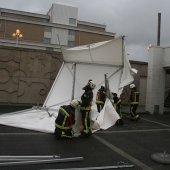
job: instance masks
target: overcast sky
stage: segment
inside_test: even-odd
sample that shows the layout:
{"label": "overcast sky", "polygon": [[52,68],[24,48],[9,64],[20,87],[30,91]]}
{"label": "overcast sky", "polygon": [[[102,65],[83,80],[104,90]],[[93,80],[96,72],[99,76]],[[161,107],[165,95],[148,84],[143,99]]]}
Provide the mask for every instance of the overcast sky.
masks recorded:
{"label": "overcast sky", "polygon": [[18,10],[36,13],[46,14],[49,9],[53,3],[61,2],[66,4],[70,4],[78,7],[78,20],[87,21],[94,23],[104,24],[107,26],[105,31],[116,33],[116,36],[125,35],[126,52],[129,53],[129,58],[133,60],[142,61],[148,61],[148,56],[146,48],[151,44],[156,45],[157,41],[157,33],[158,13],[161,12],[161,46],[170,46],[170,0],[0,0],[0,8],[5,8]]}

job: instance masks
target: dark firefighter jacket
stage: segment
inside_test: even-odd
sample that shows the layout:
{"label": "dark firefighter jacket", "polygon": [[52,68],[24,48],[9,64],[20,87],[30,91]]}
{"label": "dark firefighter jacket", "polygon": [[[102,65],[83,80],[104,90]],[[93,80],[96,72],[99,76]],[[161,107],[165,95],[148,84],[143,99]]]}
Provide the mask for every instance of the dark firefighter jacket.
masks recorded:
{"label": "dark firefighter jacket", "polygon": [[99,89],[96,96],[96,104],[104,104],[106,99],[106,95],[105,91],[104,91],[100,89]]}
{"label": "dark firefighter jacket", "polygon": [[58,117],[56,118],[55,123],[56,127],[63,130],[67,130],[72,128],[72,126],[75,122],[75,108],[74,108],[70,105],[63,105],[65,106],[61,106],[59,110]]}
{"label": "dark firefighter jacket", "polygon": [[137,89],[132,89],[131,91],[130,100],[131,104],[139,104],[139,94],[141,94],[137,91],[135,90]]}
{"label": "dark firefighter jacket", "polygon": [[81,98],[81,102],[82,101],[80,109],[83,110],[89,110],[90,112],[91,109],[93,97],[93,92],[89,85],[86,86],[82,89],[86,91],[82,94]]}

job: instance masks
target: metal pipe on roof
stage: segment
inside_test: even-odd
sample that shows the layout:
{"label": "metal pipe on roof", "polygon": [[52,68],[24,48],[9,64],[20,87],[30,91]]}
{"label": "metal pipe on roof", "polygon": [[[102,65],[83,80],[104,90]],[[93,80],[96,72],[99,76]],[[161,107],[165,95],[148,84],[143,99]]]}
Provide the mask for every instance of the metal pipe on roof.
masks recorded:
{"label": "metal pipe on roof", "polygon": [[157,37],[157,46],[160,46],[160,40],[161,26],[161,13],[158,13],[158,24]]}

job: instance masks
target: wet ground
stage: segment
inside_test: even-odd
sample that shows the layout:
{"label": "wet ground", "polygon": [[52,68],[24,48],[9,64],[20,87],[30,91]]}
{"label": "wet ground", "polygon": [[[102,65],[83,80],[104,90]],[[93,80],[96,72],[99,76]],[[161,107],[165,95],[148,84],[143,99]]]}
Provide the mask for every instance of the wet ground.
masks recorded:
{"label": "wet ground", "polygon": [[[170,113],[161,116],[157,115],[141,114],[141,119],[137,122],[124,118],[124,126],[114,126],[105,131],[101,130],[95,133],[89,138],[77,138],[65,140],[56,140],[53,135],[22,129],[0,125],[0,156],[8,155],[12,156],[13,155],[31,155],[29,156],[38,155],[57,155],[65,160],[63,163],[53,163],[34,165],[5,166],[0,166],[0,170],[23,170],[56,169],[69,169],[73,168],[88,169],[108,169],[115,166],[120,165],[134,165],[134,167],[125,169],[138,170],[142,169],[149,170],[170,170],[170,164],[167,165],[156,162],[151,159],[151,155],[155,153],[161,153],[165,152],[170,153]],[[66,161],[66,157],[67,158],[74,158],[77,157],[83,157],[83,160],[79,161],[71,162]]]}

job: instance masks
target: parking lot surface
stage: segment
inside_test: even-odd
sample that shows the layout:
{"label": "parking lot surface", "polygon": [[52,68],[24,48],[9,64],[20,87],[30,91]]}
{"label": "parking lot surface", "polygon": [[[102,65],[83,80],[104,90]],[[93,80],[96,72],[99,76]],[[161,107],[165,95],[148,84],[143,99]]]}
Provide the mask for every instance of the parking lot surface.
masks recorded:
{"label": "parking lot surface", "polygon": [[9,170],[23,170],[56,169],[78,169],[76,168],[85,169],[115,169],[117,166],[132,165],[134,166],[125,169],[138,170],[142,169],[149,170],[170,170],[170,164],[164,164],[156,162],[151,159],[151,155],[155,153],[170,153],[170,113],[163,115],[157,115],[141,114],[141,119],[137,122],[124,118],[124,126],[114,126],[106,130],[101,130],[95,133],[90,138],[76,138],[72,139],[56,140],[53,134],[49,134],[18,128],[0,125],[0,156],[35,156],[56,155],[65,160],[68,160],[65,158],[75,158],[80,157],[84,159],[71,162],[68,161],[52,163],[42,163],[35,165],[26,165],[0,166],[0,169]]}

